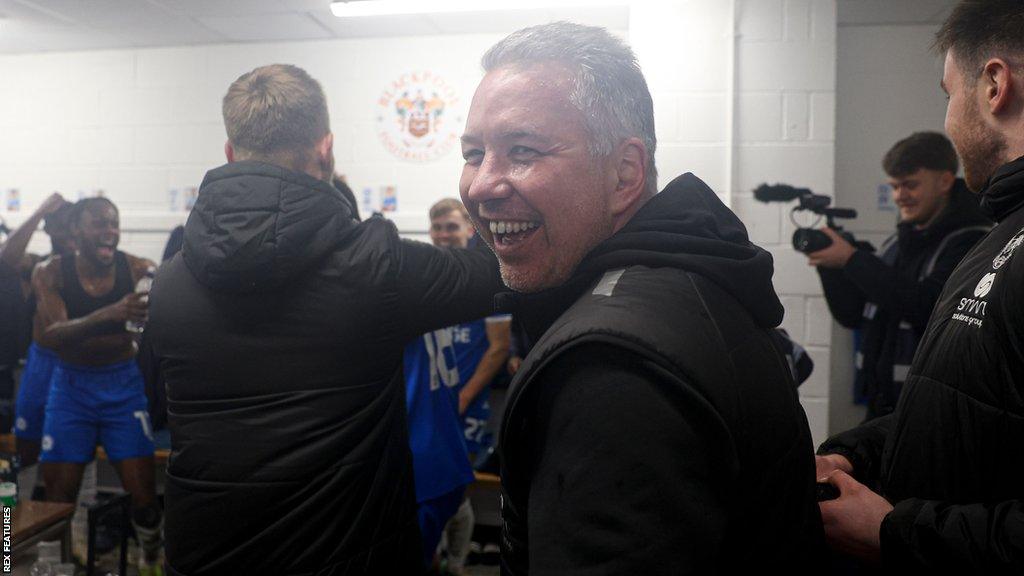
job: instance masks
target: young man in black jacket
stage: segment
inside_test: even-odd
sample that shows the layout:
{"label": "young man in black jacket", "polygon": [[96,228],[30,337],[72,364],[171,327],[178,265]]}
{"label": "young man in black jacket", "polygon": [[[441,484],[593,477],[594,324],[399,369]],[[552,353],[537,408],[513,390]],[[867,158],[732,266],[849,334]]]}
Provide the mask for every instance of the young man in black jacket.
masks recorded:
{"label": "young man in black jacket", "polygon": [[845,327],[863,329],[856,360],[856,383],[858,392],[868,400],[866,421],[892,412],[929,316],[948,276],[967,252],[990,228],[990,222],[979,210],[977,200],[956,176],[958,161],[954,147],[944,135],[933,132],[919,132],[899,141],[884,155],[883,164],[900,216],[897,231],[883,244],[880,255],[855,247],[830,228],[822,228],[834,241],[826,248],[808,255],[809,263],[817,267],[830,310],[837,321]]}
{"label": "young man in black jacket", "polygon": [[509,575],[731,573],[743,568],[811,570],[825,546],[814,494],[814,474],[809,429],[786,363],[769,334],[784,313],[772,286],[771,256],[749,242],[743,225],[696,176],[683,174],[657,194],[652,100],[632,51],[605,30],[562,22],[520,30],[492,47],[482,60],[486,73],[473,98],[462,143],[465,165],[459,191],[484,239],[497,253],[514,309],[536,343],[520,368],[509,391],[501,432],[503,505],[502,572]]}
{"label": "young man in black jacket", "polygon": [[166,489],[166,549],[170,575],[279,574],[417,574],[422,568],[401,366],[404,344],[425,332],[488,314],[500,284],[496,261],[487,250],[452,250],[401,240],[394,225],[381,217],[356,222],[350,202],[333,185],[333,142],[323,90],[306,72],[294,66],[274,65],[255,69],[234,81],[223,101],[228,164],[207,173],[185,228],[183,251],[163,266],[152,288],[148,336],[166,383],[172,447]]}
{"label": "young man in black jacket", "polygon": [[968,186],[981,194],[981,208],[997,222],[996,227],[967,254],[948,279],[927,326],[895,412],[828,440],[821,449],[817,469],[842,491],[839,498],[820,505],[827,535],[834,548],[867,560],[879,560],[895,573],[1022,574],[1024,567],[1024,464],[1016,453],[1024,441],[1024,231],[1024,35],[1024,6],[1017,0],[969,0],[957,5],[939,33],[937,47],[946,55],[942,86],[949,96],[945,128],[960,153]]}

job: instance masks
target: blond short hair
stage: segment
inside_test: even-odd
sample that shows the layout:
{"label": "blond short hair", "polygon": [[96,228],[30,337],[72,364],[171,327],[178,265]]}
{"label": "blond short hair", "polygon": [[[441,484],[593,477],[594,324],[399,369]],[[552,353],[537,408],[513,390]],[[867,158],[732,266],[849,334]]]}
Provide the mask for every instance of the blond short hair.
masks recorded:
{"label": "blond short hair", "polygon": [[462,202],[454,198],[445,198],[433,204],[429,210],[429,218],[432,220],[446,215],[451,212],[458,212],[469,222],[470,220],[468,211]]}
{"label": "blond short hair", "polygon": [[284,64],[274,64],[257,68],[241,76],[232,83],[223,99],[222,111],[228,138],[234,147],[253,154],[271,154],[286,151],[296,152],[309,149],[329,133],[329,117],[324,93],[321,85],[305,71],[297,66]]}

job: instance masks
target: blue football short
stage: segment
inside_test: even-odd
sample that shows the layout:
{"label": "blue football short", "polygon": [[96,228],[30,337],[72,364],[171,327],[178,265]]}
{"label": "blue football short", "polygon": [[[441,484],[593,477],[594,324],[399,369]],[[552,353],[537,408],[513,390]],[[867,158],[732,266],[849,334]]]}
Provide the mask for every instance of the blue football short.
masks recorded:
{"label": "blue football short", "polygon": [[25,368],[22,375],[16,399],[14,433],[19,438],[40,441],[43,435],[45,408],[49,394],[52,372],[59,360],[56,353],[33,342],[28,350]]}
{"label": "blue football short", "polygon": [[80,366],[60,362],[54,370],[47,404],[40,461],[45,462],[85,463],[93,459],[97,443],[102,444],[110,460],[115,462],[127,459],[153,456],[154,450],[153,435],[148,413],[148,407],[143,378],[134,360],[100,367]]}

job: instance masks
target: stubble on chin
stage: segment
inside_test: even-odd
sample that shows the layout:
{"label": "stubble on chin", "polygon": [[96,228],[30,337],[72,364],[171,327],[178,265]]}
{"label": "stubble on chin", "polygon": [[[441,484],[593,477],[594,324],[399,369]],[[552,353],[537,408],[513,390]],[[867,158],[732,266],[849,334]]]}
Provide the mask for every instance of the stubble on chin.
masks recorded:
{"label": "stubble on chin", "polygon": [[969,189],[976,193],[981,192],[985,187],[993,173],[1004,163],[1003,157],[1007,146],[1005,139],[981,120],[977,111],[977,105],[972,103],[966,113],[967,117],[971,118],[975,121],[965,129],[962,137],[957,139],[961,145],[956,147],[961,157],[965,181]]}
{"label": "stubble on chin", "polygon": [[969,189],[976,193],[983,190],[994,172],[1002,163],[1002,156],[1005,149],[1005,144],[997,134],[992,133],[978,137],[974,144],[962,153],[965,181]]}
{"label": "stubble on chin", "polygon": [[545,278],[542,278],[540,273],[533,270],[520,268],[503,263],[499,261],[499,266],[502,279],[505,285],[514,291],[521,293],[533,293],[538,292],[546,288]]}

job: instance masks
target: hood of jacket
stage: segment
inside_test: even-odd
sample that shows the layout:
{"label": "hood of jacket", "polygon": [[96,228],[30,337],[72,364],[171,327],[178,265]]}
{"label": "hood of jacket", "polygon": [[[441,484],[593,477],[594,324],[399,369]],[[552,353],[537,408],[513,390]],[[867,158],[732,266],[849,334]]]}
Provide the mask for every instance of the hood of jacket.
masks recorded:
{"label": "hood of jacket", "polygon": [[759,325],[768,328],[777,326],[781,322],[784,311],[772,284],[773,260],[769,253],[750,242],[744,225],[705,183],[690,172],[678,177],[644,205],[623,228],[594,248],[581,262],[572,278],[562,286],[532,294],[516,294],[514,304],[499,301],[499,307],[519,310],[533,318],[523,318],[523,325],[531,337],[537,337],[601,274],[607,270],[635,265],[678,268],[701,275],[731,294],[751,315]]}
{"label": "hood of jacket", "polygon": [[245,161],[226,164],[207,173],[201,186],[196,204],[189,217],[184,231],[183,260],[199,282],[217,291],[250,293],[275,290],[319,261],[335,249],[343,235],[355,225],[348,202],[337,189],[306,174],[259,162]]}
{"label": "hood of jacket", "polygon": [[1021,208],[1024,203],[1024,156],[1004,165],[997,169],[986,184],[985,188],[980,192],[982,210],[994,220],[998,222],[1004,219],[1010,214]]}

